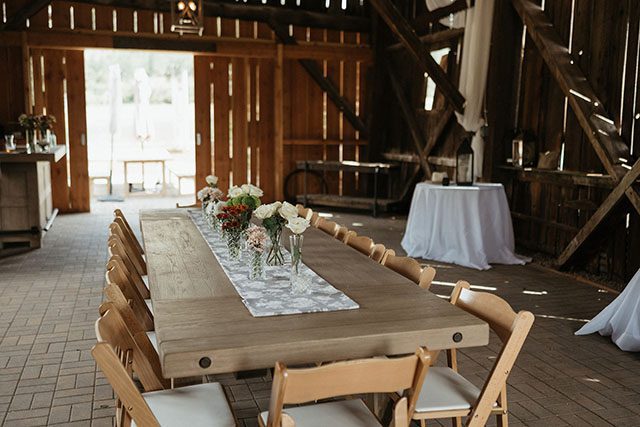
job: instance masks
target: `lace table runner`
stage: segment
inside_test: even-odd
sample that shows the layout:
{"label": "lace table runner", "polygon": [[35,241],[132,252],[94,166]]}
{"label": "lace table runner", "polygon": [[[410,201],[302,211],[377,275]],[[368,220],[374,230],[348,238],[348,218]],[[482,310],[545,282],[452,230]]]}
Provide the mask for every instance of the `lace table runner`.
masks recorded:
{"label": "lace table runner", "polygon": [[208,224],[201,210],[189,209],[189,215],[207,243],[252,316],[257,317],[347,310],[358,309],[359,305],[342,292],[335,288],[304,264],[301,269],[303,277],[310,281],[309,289],[303,293],[296,293],[292,292],[289,281],[290,255],[285,251],[285,264],[281,266],[265,266],[265,279],[260,281],[248,279],[249,267],[249,262],[244,253],[240,260],[233,260],[229,258],[226,242]]}

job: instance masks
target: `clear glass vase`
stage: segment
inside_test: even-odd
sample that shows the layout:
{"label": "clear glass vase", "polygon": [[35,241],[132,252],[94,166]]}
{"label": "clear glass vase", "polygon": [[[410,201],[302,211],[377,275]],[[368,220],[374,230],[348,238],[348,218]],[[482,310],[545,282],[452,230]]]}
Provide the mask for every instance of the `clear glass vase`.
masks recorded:
{"label": "clear glass vase", "polygon": [[264,251],[250,250],[249,275],[249,280],[263,280],[265,276],[265,262]]}
{"label": "clear glass vase", "polygon": [[284,256],[282,250],[281,239],[282,229],[283,228],[279,227],[274,230],[268,230],[268,233],[270,241],[270,246],[269,251],[267,255],[267,265],[272,266],[282,266],[284,263]]}
{"label": "clear glass vase", "polygon": [[32,129],[26,129],[25,131],[26,145],[27,153],[35,153],[37,152],[36,147],[36,131]]}
{"label": "clear glass vase", "polygon": [[224,234],[228,250],[229,257],[233,260],[239,260],[241,256],[242,232],[240,229],[235,228],[231,229],[225,230]]}
{"label": "clear glass vase", "polygon": [[309,281],[302,273],[302,252],[303,236],[299,234],[293,234],[289,237],[290,241],[291,264],[290,281],[292,291],[296,293],[302,293],[307,291],[309,286]]}

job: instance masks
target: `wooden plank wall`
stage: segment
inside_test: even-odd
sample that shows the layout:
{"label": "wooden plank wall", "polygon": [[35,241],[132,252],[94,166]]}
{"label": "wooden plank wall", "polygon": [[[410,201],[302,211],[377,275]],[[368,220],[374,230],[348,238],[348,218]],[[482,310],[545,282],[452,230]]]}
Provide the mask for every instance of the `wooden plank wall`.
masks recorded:
{"label": "wooden plank wall", "polygon": [[35,114],[48,114],[57,117],[53,128],[58,144],[67,146],[67,157],[51,166],[51,173],[53,207],[63,212],[83,212],[89,210],[89,191],[86,140],[86,120],[83,52],[75,50],[43,49],[29,49],[28,66],[32,71],[28,73],[29,99],[29,110]]}
{"label": "wooden plank wall", "polygon": [[[265,200],[273,200],[279,192],[275,187],[275,172],[283,178],[293,171],[296,160],[362,160],[367,141],[351,126],[295,59],[286,59],[284,63],[284,149],[283,171],[274,167],[273,76],[276,58],[264,58],[264,52],[254,53],[248,50],[245,57],[216,57],[200,53],[194,57],[197,143],[196,148],[196,170],[197,186],[203,185],[205,176],[211,172],[220,176],[221,187],[225,189],[231,184],[250,182],[261,186],[265,192]],[[170,32],[170,14],[56,0],[29,20],[29,30],[71,30],[80,33],[107,31],[117,34],[155,35]],[[341,94],[356,106],[362,119],[366,116],[365,104],[367,64],[356,61],[318,61],[325,74],[339,89]],[[204,34],[234,39],[253,39],[273,41],[275,36],[265,23],[206,17]],[[336,42],[351,45],[361,45],[369,42],[364,34],[291,26],[292,33],[299,41]],[[324,177],[331,193],[355,195],[361,190],[355,174],[332,173]],[[287,193],[293,195],[302,191],[302,177],[291,179]],[[36,106],[45,106],[47,100],[36,93]],[[361,8],[356,0],[348,0],[348,10]],[[319,182],[311,180],[310,190],[321,190]],[[58,179],[62,184],[64,171],[60,170]],[[80,82],[74,81],[74,87],[80,88]],[[61,195],[61,205],[68,203]],[[79,134],[80,125],[72,133]],[[59,195],[63,190],[63,185],[59,184]]]}
{"label": "wooden plank wall", "polygon": [[[637,63],[640,13],[640,4],[634,0],[608,2],[596,0],[555,0],[545,2],[545,12],[600,98],[606,110],[637,157],[640,151],[640,98],[636,89],[640,83],[640,76]],[[527,179],[520,182],[514,174],[499,169],[510,155],[508,137],[499,141],[490,141],[504,149],[493,149],[494,156],[503,157],[492,159],[495,175],[506,184],[512,210],[516,240],[520,244],[553,256],[558,255],[592,214],[594,209],[577,209],[576,202],[591,203],[597,207],[609,193],[609,189],[583,185],[571,185]],[[520,128],[529,130],[536,136],[537,152],[560,151],[564,142],[563,170],[585,173],[606,173],[570,108],[565,109],[565,98],[546,66],[532,40],[527,35],[524,50],[517,124]],[[628,280],[640,266],[640,219],[633,209],[625,205],[621,207],[605,227],[607,238],[597,241],[593,252],[583,259],[584,266],[588,271],[607,274],[614,278]],[[513,11],[508,1],[499,0],[498,12],[512,19]],[[493,132],[504,135],[514,124],[504,123],[494,117],[488,125],[500,125],[504,132]],[[503,90],[504,82],[500,85],[489,85],[487,98]],[[488,108],[509,107],[515,111],[515,103],[505,105],[503,100],[490,103]],[[491,67],[496,68],[495,61],[504,61],[504,54],[493,54]],[[522,31],[521,21],[511,37],[519,39]],[[516,71],[512,85],[513,93],[518,92]],[[497,46],[504,34],[494,33]]]}

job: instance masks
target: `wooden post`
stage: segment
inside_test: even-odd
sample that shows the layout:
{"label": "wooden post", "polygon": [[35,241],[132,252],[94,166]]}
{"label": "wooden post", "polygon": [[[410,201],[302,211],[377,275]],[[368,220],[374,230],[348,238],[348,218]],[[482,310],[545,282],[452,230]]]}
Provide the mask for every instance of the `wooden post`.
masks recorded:
{"label": "wooden post", "polygon": [[275,196],[277,200],[282,200],[284,196],[283,181],[283,165],[284,129],[284,112],[283,89],[283,65],[284,59],[283,44],[278,43],[274,73],[274,111],[273,115],[274,119],[274,170]]}

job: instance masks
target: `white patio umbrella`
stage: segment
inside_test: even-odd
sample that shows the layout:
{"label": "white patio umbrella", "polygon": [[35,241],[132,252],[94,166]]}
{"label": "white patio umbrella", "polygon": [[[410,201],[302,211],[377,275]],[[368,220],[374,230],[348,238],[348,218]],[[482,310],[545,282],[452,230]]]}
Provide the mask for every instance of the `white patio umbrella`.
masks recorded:
{"label": "white patio umbrella", "polygon": [[152,90],[150,79],[144,68],[139,68],[134,71],[135,87],[135,94],[134,98],[135,104],[135,124],[136,138],[140,141],[142,150],[144,150],[144,142],[149,140],[153,134],[153,129],[150,111],[150,101]]}
{"label": "white patio umbrella", "polygon": [[109,182],[109,195],[98,199],[100,201],[123,201],[123,197],[113,196],[113,185],[112,181],[113,173],[114,149],[114,140],[118,130],[120,118],[119,118],[122,105],[122,95],[121,72],[119,64],[113,64],[109,66],[108,90],[109,104],[109,113],[110,151]]}

